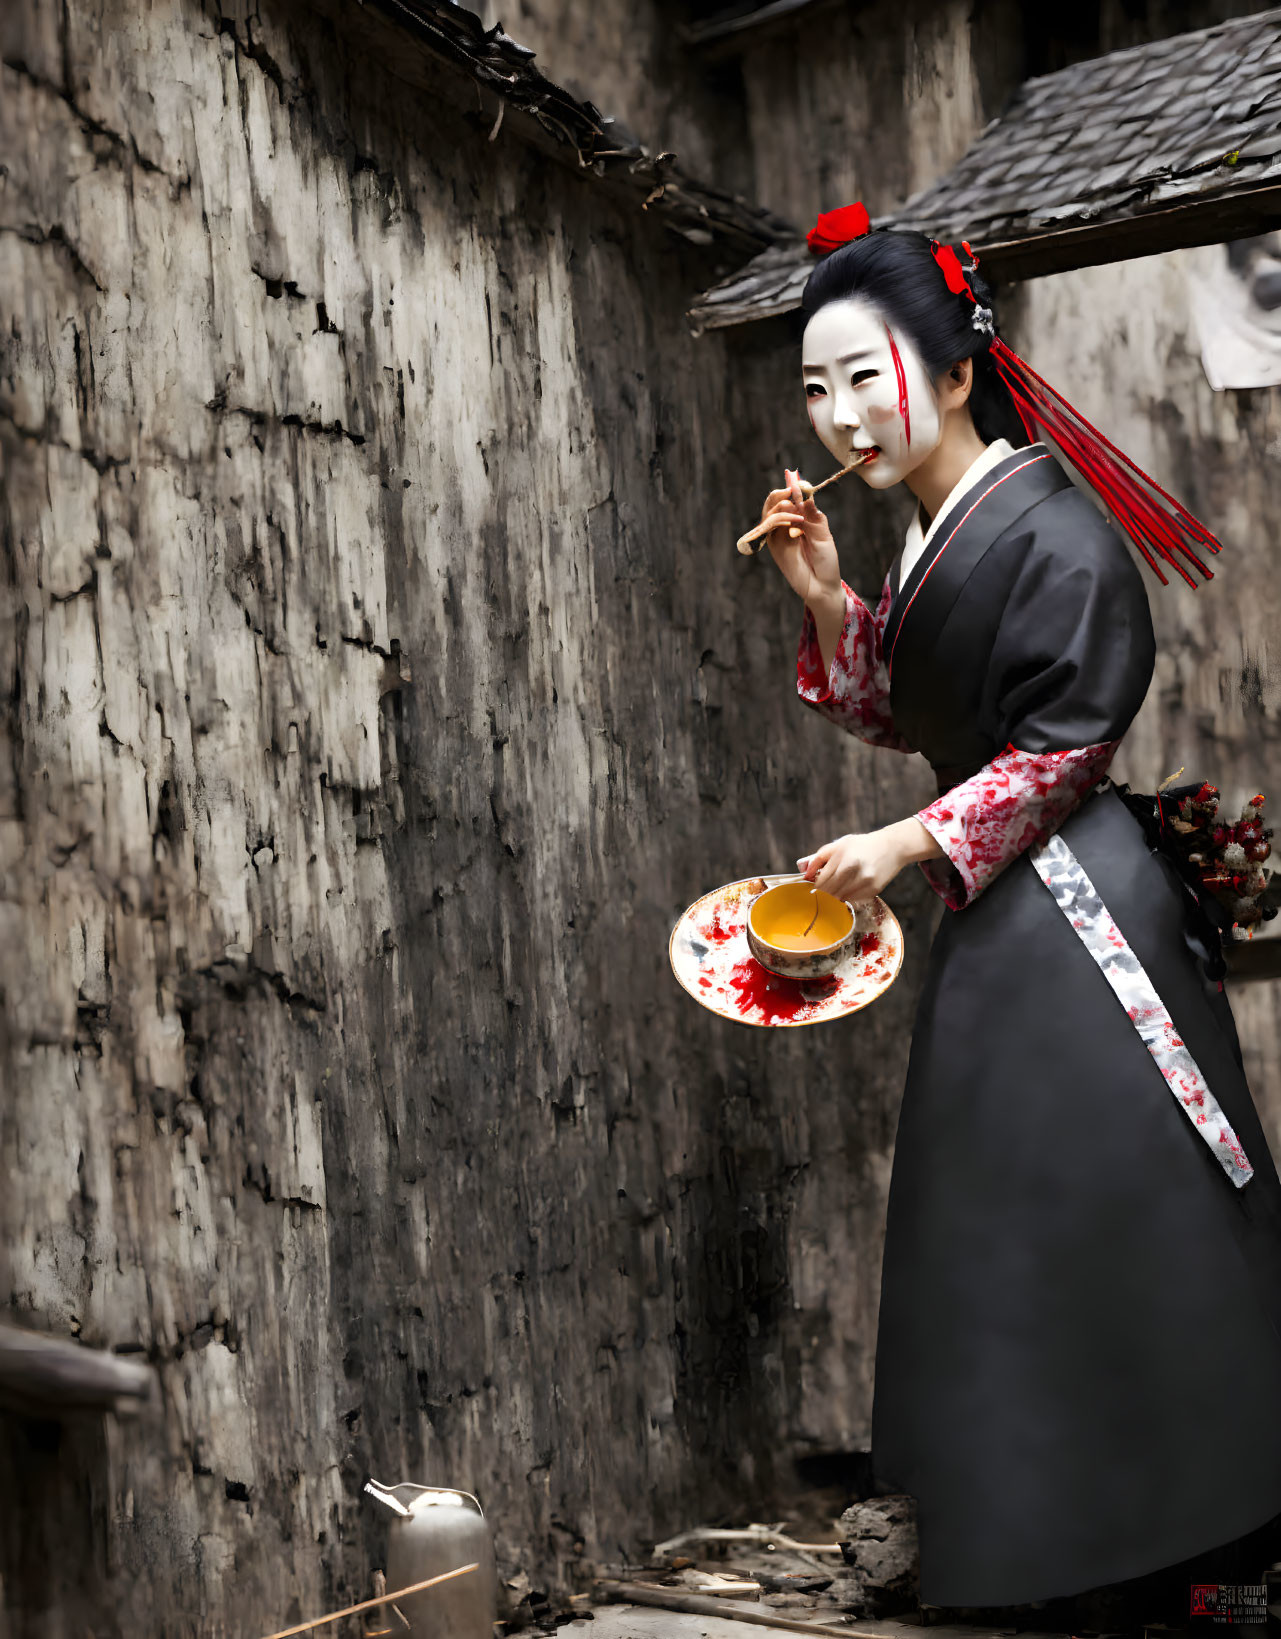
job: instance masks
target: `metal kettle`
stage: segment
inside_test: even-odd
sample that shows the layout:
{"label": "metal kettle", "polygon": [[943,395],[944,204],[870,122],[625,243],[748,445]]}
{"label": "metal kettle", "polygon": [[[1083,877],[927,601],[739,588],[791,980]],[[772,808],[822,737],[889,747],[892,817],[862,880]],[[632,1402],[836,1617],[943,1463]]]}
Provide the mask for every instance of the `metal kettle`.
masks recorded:
{"label": "metal kettle", "polygon": [[492,1639],[497,1615],[497,1576],[491,1531],[476,1496],[456,1489],[404,1483],[389,1487],[370,1478],[363,1489],[397,1515],[390,1528],[386,1570],[388,1591],[409,1586],[471,1562],[478,1562],[478,1570],[398,1600],[395,1607],[403,1615],[414,1639]]}

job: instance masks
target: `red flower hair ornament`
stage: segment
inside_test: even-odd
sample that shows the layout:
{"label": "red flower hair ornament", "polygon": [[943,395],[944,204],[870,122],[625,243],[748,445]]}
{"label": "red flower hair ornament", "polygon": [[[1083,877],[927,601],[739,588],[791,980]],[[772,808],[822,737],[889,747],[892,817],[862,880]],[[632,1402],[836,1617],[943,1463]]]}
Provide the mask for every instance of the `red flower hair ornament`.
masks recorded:
{"label": "red flower hair ornament", "polygon": [[[972,326],[989,338],[988,350],[1030,441],[1038,428],[1045,431],[1090,487],[1163,584],[1168,584],[1161,563],[1173,568],[1189,585],[1197,586],[1188,564],[1207,581],[1213,574],[1198,554],[1217,554],[1222,546],[1212,533],[1110,441],[996,335],[993,311],[980,303],[967,277],[979,264],[968,242],[961,241],[969,263],[963,263],[954,248],[929,238],[929,248],[950,293],[965,296],[972,306]],[[870,217],[860,201],[848,206],[821,214],[805,238],[812,254],[824,255],[870,232]]]}
{"label": "red flower hair ornament", "polygon": [[816,224],[807,235],[807,243],[811,252],[816,255],[826,254],[866,234],[870,228],[870,217],[861,202],[856,202],[829,212],[819,214]]}

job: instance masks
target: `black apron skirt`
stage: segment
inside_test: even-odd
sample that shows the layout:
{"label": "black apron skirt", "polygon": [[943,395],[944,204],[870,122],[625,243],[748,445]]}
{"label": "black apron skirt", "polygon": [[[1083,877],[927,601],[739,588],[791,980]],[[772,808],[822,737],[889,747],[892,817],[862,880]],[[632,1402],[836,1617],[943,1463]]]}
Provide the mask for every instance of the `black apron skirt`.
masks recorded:
{"label": "black apron skirt", "polygon": [[1003,1605],[1068,1595],[1150,1572],[1234,1539],[1281,1512],[1281,1185],[1246,1081],[1227,999],[1196,953],[1186,896],[1169,861],[1149,850],[1140,825],[1109,783],[1087,796],[1060,829],[1154,984],[1256,1170],[1236,1188],[1169,1088],[1114,992],[1025,854],[1014,860],[969,906],[943,915],[919,1005],[894,1153],[883,1263],[872,1432],[872,1468],[879,1489],[912,1493],[918,1504],[923,1602],[951,1606]]}

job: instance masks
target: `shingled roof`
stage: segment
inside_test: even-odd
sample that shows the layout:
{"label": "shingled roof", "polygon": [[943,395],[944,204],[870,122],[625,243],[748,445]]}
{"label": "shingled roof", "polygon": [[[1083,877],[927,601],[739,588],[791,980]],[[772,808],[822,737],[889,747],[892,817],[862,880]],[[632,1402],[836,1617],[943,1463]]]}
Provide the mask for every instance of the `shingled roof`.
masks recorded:
{"label": "shingled roof", "polygon": [[742,256],[794,235],[794,227],[772,212],[687,174],[673,152],[653,152],[593,105],[553,82],[534,63],[535,52],[511,39],[498,24],[486,29],[479,16],[454,0],[352,0],[362,8],[368,34],[378,14],[394,32],[388,49],[404,51],[399,39],[407,34],[435,57],[442,59],[493,96],[487,112],[493,139],[505,121],[526,140],[627,195],[676,233],[699,245],[719,244]]}
{"label": "shingled roof", "polygon": [[[1265,232],[1281,224],[1281,12],[1280,8],[1100,57],[1026,82],[953,170],[874,225],[920,229],[945,242],[969,241],[994,279],[1017,279]],[[767,248],[735,276],[705,292],[689,314],[699,330],[741,323],[794,309],[813,261],[802,240]]]}

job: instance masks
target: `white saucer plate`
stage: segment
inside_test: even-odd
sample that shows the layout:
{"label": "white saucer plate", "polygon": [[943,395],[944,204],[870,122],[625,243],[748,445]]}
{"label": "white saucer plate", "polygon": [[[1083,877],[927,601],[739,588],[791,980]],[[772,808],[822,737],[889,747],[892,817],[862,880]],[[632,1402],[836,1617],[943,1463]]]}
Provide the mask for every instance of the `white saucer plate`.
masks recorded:
{"label": "white saucer plate", "polygon": [[840,1018],[863,1008],[887,990],[897,976],[903,960],[903,932],[891,909],[879,897],[855,907],[857,935],[829,978],[800,981],[774,975],[759,964],[747,945],[745,924],[748,907],[763,881],[767,888],[797,878],[795,873],[744,879],[726,884],[701,897],[684,912],[672,930],[668,952],[674,974],[684,989],[709,1011],[736,1022],[763,1027],[796,1027]]}

